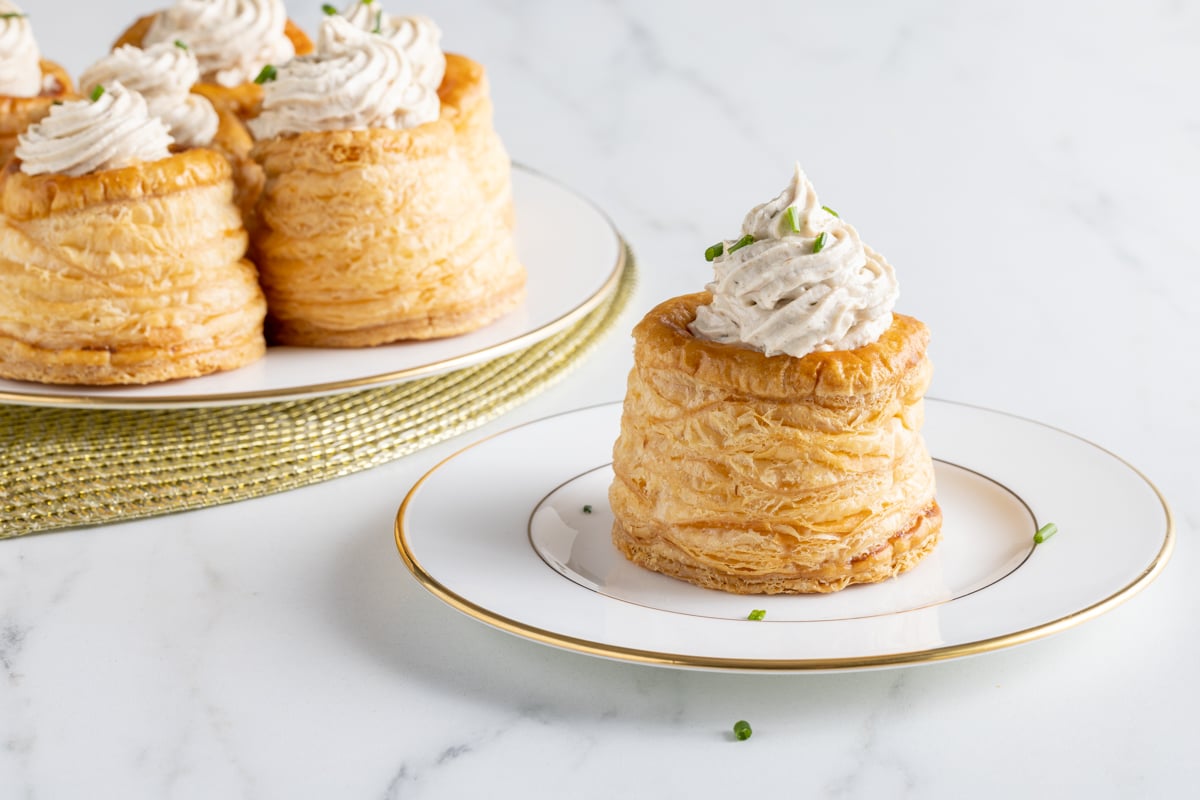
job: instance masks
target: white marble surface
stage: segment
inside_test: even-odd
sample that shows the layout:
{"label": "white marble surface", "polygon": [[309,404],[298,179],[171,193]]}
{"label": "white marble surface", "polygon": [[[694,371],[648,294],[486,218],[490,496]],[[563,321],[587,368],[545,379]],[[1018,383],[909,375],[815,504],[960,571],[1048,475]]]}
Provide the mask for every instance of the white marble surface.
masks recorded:
{"label": "white marble surface", "polygon": [[[491,69],[499,128],[513,155],[591,196],[610,213],[639,254],[642,283],[626,326],[657,301],[705,283],[704,247],[734,230],[747,208],[779,191],[799,158],[827,201],[898,267],[902,309],[926,319],[934,333],[935,396],[999,408],[1070,430],[1122,455],[1154,479],[1174,507],[1179,535],[1174,560],[1156,583],[1116,611],[1050,639],[959,662],[859,674],[750,676],[675,671],[592,659],[517,640],[456,614],[419,587],[397,557],[390,532],[396,506],[420,474],[485,430],[362,474],[268,499],[147,521],[0,542],[0,798],[596,797],[710,797],[788,791],[808,797],[1180,797],[1200,783],[1197,687],[1200,501],[1200,387],[1195,352],[1200,340],[1200,203],[1199,6],[1185,2],[827,3],[450,2],[427,6],[442,24],[448,48],[471,54]],[[148,3],[26,0],[45,52],[77,73]],[[621,396],[631,358],[629,338],[619,330],[571,377],[486,430]],[[294,18],[311,31],[320,4],[290,2]],[[754,723],[754,738],[736,743],[726,732],[741,717]]]}

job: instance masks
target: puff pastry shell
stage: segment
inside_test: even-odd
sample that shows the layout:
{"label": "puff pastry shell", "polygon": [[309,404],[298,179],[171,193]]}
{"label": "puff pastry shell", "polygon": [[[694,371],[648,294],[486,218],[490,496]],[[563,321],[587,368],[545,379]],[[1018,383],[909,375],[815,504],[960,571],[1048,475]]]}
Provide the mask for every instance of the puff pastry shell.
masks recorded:
{"label": "puff pastry shell", "polygon": [[47,60],[40,60],[43,78],[53,78],[55,87],[33,97],[0,96],[0,166],[11,158],[16,147],[19,134],[23,133],[29,126],[39,121],[48,114],[54,102],[70,98],[73,94],[73,87],[70,77],[60,65]]}
{"label": "puff pastry shell", "polygon": [[256,143],[252,154],[264,169],[266,182],[257,209],[251,248],[268,301],[268,338],[290,345],[352,347],[455,335],[482,327],[518,305],[524,295],[525,271],[517,258],[511,228],[510,165],[492,128],[484,73],[475,63],[460,57],[448,61],[440,119],[406,130],[374,129],[287,134]]}
{"label": "puff pastry shell", "polygon": [[925,325],[901,314],[877,342],[856,350],[769,357],[753,350],[698,339],[687,330],[698,306],[711,301],[707,292],[674,298],[653,309],[635,328],[635,365],[629,377],[619,437],[615,444],[610,502],[614,515],[613,542],[631,561],[704,587],[739,593],[800,593],[837,591],[850,584],[879,581],[908,569],[934,548],[940,537],[941,513],[935,499],[933,465],[922,440],[923,396],[931,376]]}
{"label": "puff pastry shell", "polygon": [[0,180],[0,377],[66,384],[140,384],[193,376],[239,367],[260,357],[265,349],[262,325],[266,306],[252,265],[243,258],[248,239],[232,200],[233,186],[228,161],[210,149],[194,149],[157,161],[75,177],[56,175],[27,176],[19,171],[19,159],[11,160]]}

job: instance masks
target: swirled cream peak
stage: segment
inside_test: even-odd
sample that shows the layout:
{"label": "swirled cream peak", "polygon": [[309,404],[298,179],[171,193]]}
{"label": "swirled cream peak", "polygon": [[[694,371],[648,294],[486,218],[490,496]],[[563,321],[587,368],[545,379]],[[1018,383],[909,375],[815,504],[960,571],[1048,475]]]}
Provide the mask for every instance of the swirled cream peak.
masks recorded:
{"label": "swirled cream peak", "polygon": [[43,79],[40,64],[40,51],[34,38],[28,18],[15,3],[0,0],[0,70],[0,95],[18,97],[31,97],[39,95],[43,88]]}
{"label": "swirled cream peak", "polygon": [[715,278],[707,287],[714,297],[710,305],[700,307],[690,329],[695,336],[713,341],[741,344],[769,355],[787,354],[799,358],[811,352],[856,349],[875,341],[890,326],[899,288],[892,268],[883,257],[863,244],[854,228],[820,204],[814,189],[798,163],[791,184],[776,198],[749,211],[742,225],[743,239],[723,242],[723,253],[713,258]]}
{"label": "swirled cream peak", "polygon": [[96,100],[86,98],[53,106],[48,115],[19,136],[15,154],[21,160],[20,171],[32,175],[51,173],[78,176],[97,171],[117,168],[168,157],[172,139],[163,120],[150,115],[146,101],[139,93],[127,89],[118,81],[114,81],[94,93]]}
{"label": "swirled cream peak", "polygon": [[342,15],[358,28],[383,36],[406,53],[412,63],[417,80],[435,91],[439,87],[445,74],[446,60],[440,44],[442,33],[439,27],[430,19],[424,16],[392,16],[383,9],[380,0],[358,0],[343,10]]}
{"label": "swirled cream peak", "polygon": [[435,91],[416,81],[411,63],[403,52],[383,37],[361,30],[340,16],[329,16],[322,22],[315,54],[297,58],[279,67],[276,79],[265,84],[261,114],[248,123],[255,137],[261,140],[288,133],[375,128],[410,128],[438,118],[440,111],[440,101]]}
{"label": "swirled cream peak", "polygon": [[201,81],[231,87],[252,81],[266,64],[279,64],[294,56],[294,47],[285,33],[287,14],[283,0],[178,0],[175,5],[159,14],[146,34],[143,44],[172,43],[177,40],[184,42],[198,60]]}
{"label": "swirled cream peak", "polygon": [[206,146],[211,142],[218,126],[218,116],[212,105],[206,98],[190,93],[190,89],[199,79],[199,66],[196,58],[183,43],[164,43],[149,46],[143,49],[129,45],[119,47],[87,69],[80,77],[80,92],[86,96],[97,86],[107,86],[116,80],[126,88],[138,92],[145,98],[151,115],[159,117],[166,123],[175,142],[182,147]]}

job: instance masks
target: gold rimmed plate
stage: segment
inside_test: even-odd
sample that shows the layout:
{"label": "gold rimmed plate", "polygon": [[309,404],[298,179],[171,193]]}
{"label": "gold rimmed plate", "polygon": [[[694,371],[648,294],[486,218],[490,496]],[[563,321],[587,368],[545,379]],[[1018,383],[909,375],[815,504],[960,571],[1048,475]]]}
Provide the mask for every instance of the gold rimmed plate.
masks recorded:
{"label": "gold rimmed plate", "polygon": [[[562,414],[503,432],[458,452],[427,473],[406,496],[396,516],[395,537],[403,560],[422,585],[450,606],[493,627],[539,643],[596,656],[661,666],[728,671],[814,672],[904,666],[985,653],[1050,635],[1098,616],[1146,586],[1164,568],[1174,543],[1173,521],[1163,497],[1142,474],[1106,450],[1063,431],[1000,412],[930,398],[924,432],[934,458],[944,522],[942,544],[915,568],[893,580],[827,595],[745,596],[706,590],[641,569],[626,561],[611,544],[607,488],[611,478],[611,449],[619,427],[620,404],[614,403]],[[1060,533],[1039,546],[1032,541],[1036,529],[1054,521]],[[754,608],[767,612],[762,622],[746,620]]]}
{"label": "gold rimmed plate", "polygon": [[172,408],[243,404],[288,400],[387,385],[467,367],[517,351],[561,331],[582,318],[616,290],[626,264],[624,243],[607,216],[589,201],[548,177],[518,165],[513,172],[517,252],[528,272],[527,297],[518,308],[481,330],[452,338],[351,349],[270,347],[265,357],[241,369],[190,379],[137,387],[56,386],[0,379],[0,402],[35,405],[95,408]]}

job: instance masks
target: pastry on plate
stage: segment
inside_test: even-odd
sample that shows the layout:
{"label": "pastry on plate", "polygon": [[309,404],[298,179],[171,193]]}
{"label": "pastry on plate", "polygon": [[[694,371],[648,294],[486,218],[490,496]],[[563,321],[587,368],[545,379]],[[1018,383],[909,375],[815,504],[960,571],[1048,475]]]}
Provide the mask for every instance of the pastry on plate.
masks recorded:
{"label": "pastry on plate", "polygon": [[69,77],[63,68],[54,62],[42,59],[28,18],[14,2],[0,0],[0,164],[9,160],[16,145],[18,135],[47,114],[54,103],[72,95],[72,85]]}
{"label": "pastry on plate", "polygon": [[114,47],[128,44],[143,47],[159,43],[183,42],[198,59],[200,75],[195,91],[207,97],[220,109],[229,109],[244,119],[254,115],[262,97],[261,87],[255,80],[266,66],[281,64],[293,57],[311,52],[312,44],[307,35],[288,18],[283,0],[177,0],[173,6],[140,18],[119,37]]}
{"label": "pastry on plate", "polygon": [[[361,29],[339,14],[323,20],[316,53],[279,66],[276,79],[266,83],[261,113],[248,123],[256,139],[253,156],[264,168],[266,182],[257,209],[252,248],[269,306],[268,335],[274,342],[308,346],[353,347],[455,335],[482,327],[517,306],[524,295],[525,272],[517,258],[509,217],[488,194],[464,137],[494,135],[490,128],[455,127],[456,99],[486,96],[482,70],[466,70],[453,80],[472,81],[444,103],[412,57],[384,36]],[[446,83],[464,60],[447,61]]]}
{"label": "pastry on plate", "polygon": [[252,265],[243,258],[248,239],[234,202],[230,162],[211,149],[195,148],[172,154],[166,124],[149,114],[144,97],[114,81],[83,99],[53,107],[48,116],[21,135],[16,154],[0,177],[0,377],[58,384],[145,384],[241,367],[264,354],[263,320],[266,306]]}
{"label": "pastry on plate", "polygon": [[931,378],[927,328],[918,319],[892,312],[898,290],[892,266],[860,240],[856,230],[822,205],[798,165],[792,183],[778,197],[753,209],[745,219],[741,238],[715,244],[706,255],[714,262],[715,278],[706,291],[669,299],[650,311],[634,330],[635,350],[613,462],[615,479],[610,489],[614,544],[636,564],[701,586],[736,593],[814,593],[887,579],[913,566],[940,541],[941,513],[935,498],[934,466],[922,440],[923,396]]}
{"label": "pastry on plate", "polygon": [[174,142],[170,149],[175,152],[195,147],[211,147],[230,160],[235,182],[235,199],[246,221],[251,219],[251,212],[263,182],[262,171],[249,155],[253,141],[242,120],[229,109],[217,110],[209,99],[192,91],[200,77],[199,62],[188,46],[181,40],[145,46],[121,45],[85,70],[79,78],[80,92],[86,97],[97,87],[118,81],[127,89],[138,92],[145,98],[150,114],[158,117],[167,125]]}

